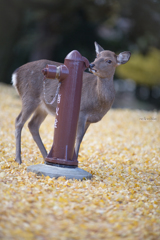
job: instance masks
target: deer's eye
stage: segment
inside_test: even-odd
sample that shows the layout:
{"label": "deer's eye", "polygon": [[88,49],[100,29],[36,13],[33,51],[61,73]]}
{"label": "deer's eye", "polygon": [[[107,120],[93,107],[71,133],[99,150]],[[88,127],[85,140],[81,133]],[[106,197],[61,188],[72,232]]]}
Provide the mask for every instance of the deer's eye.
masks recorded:
{"label": "deer's eye", "polygon": [[111,60],[107,60],[107,64],[108,62],[109,64],[113,62]]}

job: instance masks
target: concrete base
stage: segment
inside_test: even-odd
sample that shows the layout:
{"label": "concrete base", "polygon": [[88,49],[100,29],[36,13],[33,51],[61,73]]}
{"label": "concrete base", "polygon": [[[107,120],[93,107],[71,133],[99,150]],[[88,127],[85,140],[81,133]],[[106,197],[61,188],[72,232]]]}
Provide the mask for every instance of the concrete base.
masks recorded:
{"label": "concrete base", "polygon": [[34,165],[27,167],[27,171],[29,172],[33,172],[37,174],[37,175],[41,175],[48,176],[52,178],[64,177],[67,179],[78,179],[76,180],[91,179],[92,177],[92,175],[86,171],[77,167],[75,168],[62,167],[56,166],[52,166],[44,164],[36,164],[38,165]]}

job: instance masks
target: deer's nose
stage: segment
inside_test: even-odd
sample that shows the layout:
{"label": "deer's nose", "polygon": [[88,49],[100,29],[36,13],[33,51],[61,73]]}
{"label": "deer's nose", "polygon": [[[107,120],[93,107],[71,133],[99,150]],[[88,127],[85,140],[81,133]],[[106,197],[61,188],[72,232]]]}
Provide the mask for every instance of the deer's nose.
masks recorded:
{"label": "deer's nose", "polygon": [[95,65],[96,64],[91,64],[90,63],[89,68],[93,68]]}

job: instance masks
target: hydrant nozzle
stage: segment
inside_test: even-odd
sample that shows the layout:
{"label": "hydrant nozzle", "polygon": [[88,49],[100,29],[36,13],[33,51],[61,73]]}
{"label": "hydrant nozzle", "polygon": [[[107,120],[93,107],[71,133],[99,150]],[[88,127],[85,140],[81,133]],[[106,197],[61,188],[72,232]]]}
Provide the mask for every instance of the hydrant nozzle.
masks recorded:
{"label": "hydrant nozzle", "polygon": [[58,79],[60,81],[64,80],[67,76],[68,76],[69,72],[68,68],[65,65],[61,65],[57,67],[56,65],[47,65],[46,68],[42,69],[42,72],[46,78],[53,79]]}

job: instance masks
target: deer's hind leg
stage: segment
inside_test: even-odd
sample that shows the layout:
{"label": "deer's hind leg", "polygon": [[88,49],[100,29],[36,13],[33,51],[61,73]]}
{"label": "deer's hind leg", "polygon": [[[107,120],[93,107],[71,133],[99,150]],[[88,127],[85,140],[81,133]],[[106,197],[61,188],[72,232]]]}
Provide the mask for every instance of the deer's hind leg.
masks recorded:
{"label": "deer's hind leg", "polygon": [[44,159],[47,155],[47,152],[44,146],[39,133],[39,129],[41,124],[44,120],[48,114],[48,113],[40,108],[37,108],[31,120],[28,125],[28,126],[33,138],[37,145],[40,150],[43,157]]}
{"label": "deer's hind leg", "polygon": [[20,164],[22,163],[21,156],[21,132],[23,127],[25,123],[29,118],[33,112],[34,112],[37,107],[37,105],[34,105],[31,103],[28,108],[24,106],[23,105],[22,110],[16,119],[15,124],[15,130],[16,146],[16,156],[15,161],[16,161]]}

